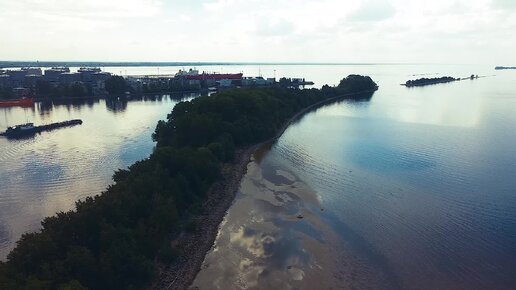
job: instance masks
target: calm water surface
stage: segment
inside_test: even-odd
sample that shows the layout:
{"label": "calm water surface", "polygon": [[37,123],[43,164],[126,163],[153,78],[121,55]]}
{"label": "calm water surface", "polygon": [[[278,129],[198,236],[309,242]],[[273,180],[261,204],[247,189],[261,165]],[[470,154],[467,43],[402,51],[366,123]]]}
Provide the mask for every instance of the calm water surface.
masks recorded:
{"label": "calm water surface", "polygon": [[[466,66],[373,66],[348,68],[332,67],[328,70],[341,70],[343,75],[354,72],[371,75],[381,86],[370,101],[340,103],[327,106],[307,115],[288,129],[264,156],[251,164],[236,200],[225,219],[216,242],[194,284],[202,289],[261,289],[315,289],[314,285],[324,288],[423,289],[514,289],[516,284],[516,137],[516,71],[496,72],[497,76],[468,81],[410,89],[398,85],[416,74],[464,76],[471,74],[491,75],[495,72],[488,67]],[[318,202],[311,201],[310,195],[317,195]]]}
{"label": "calm water surface", "polygon": [[145,158],[151,153],[154,146],[151,137],[158,119],[164,119],[178,101],[166,96],[141,100],[119,101],[97,100],[80,101],[72,103],[36,103],[34,108],[0,108],[0,131],[4,131],[6,127],[31,121],[37,125],[78,118],[83,120],[83,125],[38,134],[30,138],[19,140],[10,140],[0,136],[0,215],[0,258],[4,259],[8,252],[24,232],[38,230],[42,218],[73,208],[76,200],[98,194],[110,184],[114,170],[126,167],[138,160]]}

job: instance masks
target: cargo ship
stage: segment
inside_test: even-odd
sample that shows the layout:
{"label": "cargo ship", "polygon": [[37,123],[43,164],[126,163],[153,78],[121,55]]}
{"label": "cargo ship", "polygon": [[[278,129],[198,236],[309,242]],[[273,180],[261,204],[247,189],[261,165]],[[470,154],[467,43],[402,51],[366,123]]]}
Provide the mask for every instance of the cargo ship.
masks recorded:
{"label": "cargo ship", "polygon": [[32,98],[20,98],[22,99],[8,100],[0,100],[0,107],[12,107],[16,106],[27,107],[32,107],[34,103]]}
{"label": "cargo ship", "polygon": [[242,73],[230,74],[210,73],[204,73],[200,74],[192,74],[186,75],[186,79],[191,80],[222,80],[226,79],[233,80],[238,80],[242,79],[243,75]]}
{"label": "cargo ship", "polygon": [[29,123],[18,125],[12,127],[8,127],[6,131],[0,134],[0,136],[10,137],[12,138],[23,137],[33,135],[44,131],[48,131],[60,128],[83,124],[82,120],[78,119],[66,121],[61,122],[38,126],[34,126],[34,123]]}

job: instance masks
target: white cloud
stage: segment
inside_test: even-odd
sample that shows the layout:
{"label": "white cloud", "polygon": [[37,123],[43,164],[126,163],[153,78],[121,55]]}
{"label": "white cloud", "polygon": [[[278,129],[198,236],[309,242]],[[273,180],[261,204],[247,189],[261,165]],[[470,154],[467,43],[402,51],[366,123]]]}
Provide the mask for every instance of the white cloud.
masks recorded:
{"label": "white cloud", "polygon": [[507,52],[516,49],[513,33],[516,29],[516,0],[300,0],[295,2],[288,0],[199,0],[193,1],[171,0],[167,1],[147,0],[92,0],[88,1],[66,0],[0,0],[0,33],[2,40],[0,47],[0,59],[41,59],[163,61],[298,61],[329,62],[448,62],[474,63],[480,60],[504,63],[516,63],[516,56]]}
{"label": "white cloud", "polygon": [[185,22],[190,22],[192,21],[192,17],[191,17],[188,15],[182,14],[181,16],[180,14],[180,19]]}
{"label": "white cloud", "polygon": [[495,8],[504,9],[516,9],[516,1],[512,0],[493,0],[492,3]]}
{"label": "white cloud", "polygon": [[161,1],[153,0],[89,0],[85,1],[69,0],[0,0],[0,13],[15,16],[22,17],[25,15],[40,15],[48,17],[81,17],[88,18],[135,17],[147,17],[156,15],[160,12]]}
{"label": "white cloud", "polygon": [[348,20],[357,21],[379,21],[387,19],[392,17],[396,14],[396,9],[391,5],[389,1],[383,0],[368,0],[363,2],[359,8],[348,17]]}
{"label": "white cloud", "polygon": [[260,36],[284,36],[290,34],[294,31],[294,25],[290,22],[283,19],[270,21],[266,19],[257,24],[255,31],[255,33]]}

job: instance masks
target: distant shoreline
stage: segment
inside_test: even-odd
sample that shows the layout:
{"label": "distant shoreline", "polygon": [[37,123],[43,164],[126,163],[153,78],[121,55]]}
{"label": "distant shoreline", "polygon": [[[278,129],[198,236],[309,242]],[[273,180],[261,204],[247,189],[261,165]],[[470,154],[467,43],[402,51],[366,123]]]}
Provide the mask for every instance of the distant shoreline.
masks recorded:
{"label": "distant shoreline", "polygon": [[148,93],[135,94],[123,95],[99,95],[95,96],[73,97],[35,97],[32,99],[36,102],[61,101],[89,100],[115,99],[127,99],[145,97],[160,96],[169,95],[192,94],[201,94],[211,92],[208,90],[196,90],[194,91],[184,91],[170,92]]}
{"label": "distant shoreline", "polygon": [[340,65],[357,66],[390,65],[429,65],[425,63],[365,63],[315,62],[122,62],[82,61],[0,61],[0,69],[5,68],[30,67],[161,67],[172,66],[176,67],[215,66],[229,66],[262,65],[266,66],[277,65],[294,66],[301,65],[314,66],[319,65],[336,66]]}

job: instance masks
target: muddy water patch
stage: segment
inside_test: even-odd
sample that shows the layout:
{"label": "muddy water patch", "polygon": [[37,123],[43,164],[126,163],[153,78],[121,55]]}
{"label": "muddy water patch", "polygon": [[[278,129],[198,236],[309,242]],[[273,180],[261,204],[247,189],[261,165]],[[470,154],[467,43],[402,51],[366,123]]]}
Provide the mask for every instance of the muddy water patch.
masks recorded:
{"label": "muddy water patch", "polygon": [[381,280],[371,274],[372,270],[349,252],[340,238],[322,218],[323,210],[316,193],[291,172],[277,165],[266,153],[259,150],[253,161],[249,164],[247,173],[241,182],[239,193],[221,225],[219,233],[212,250],[207,255],[201,269],[191,288],[206,289],[340,289],[350,287],[369,285]]}

